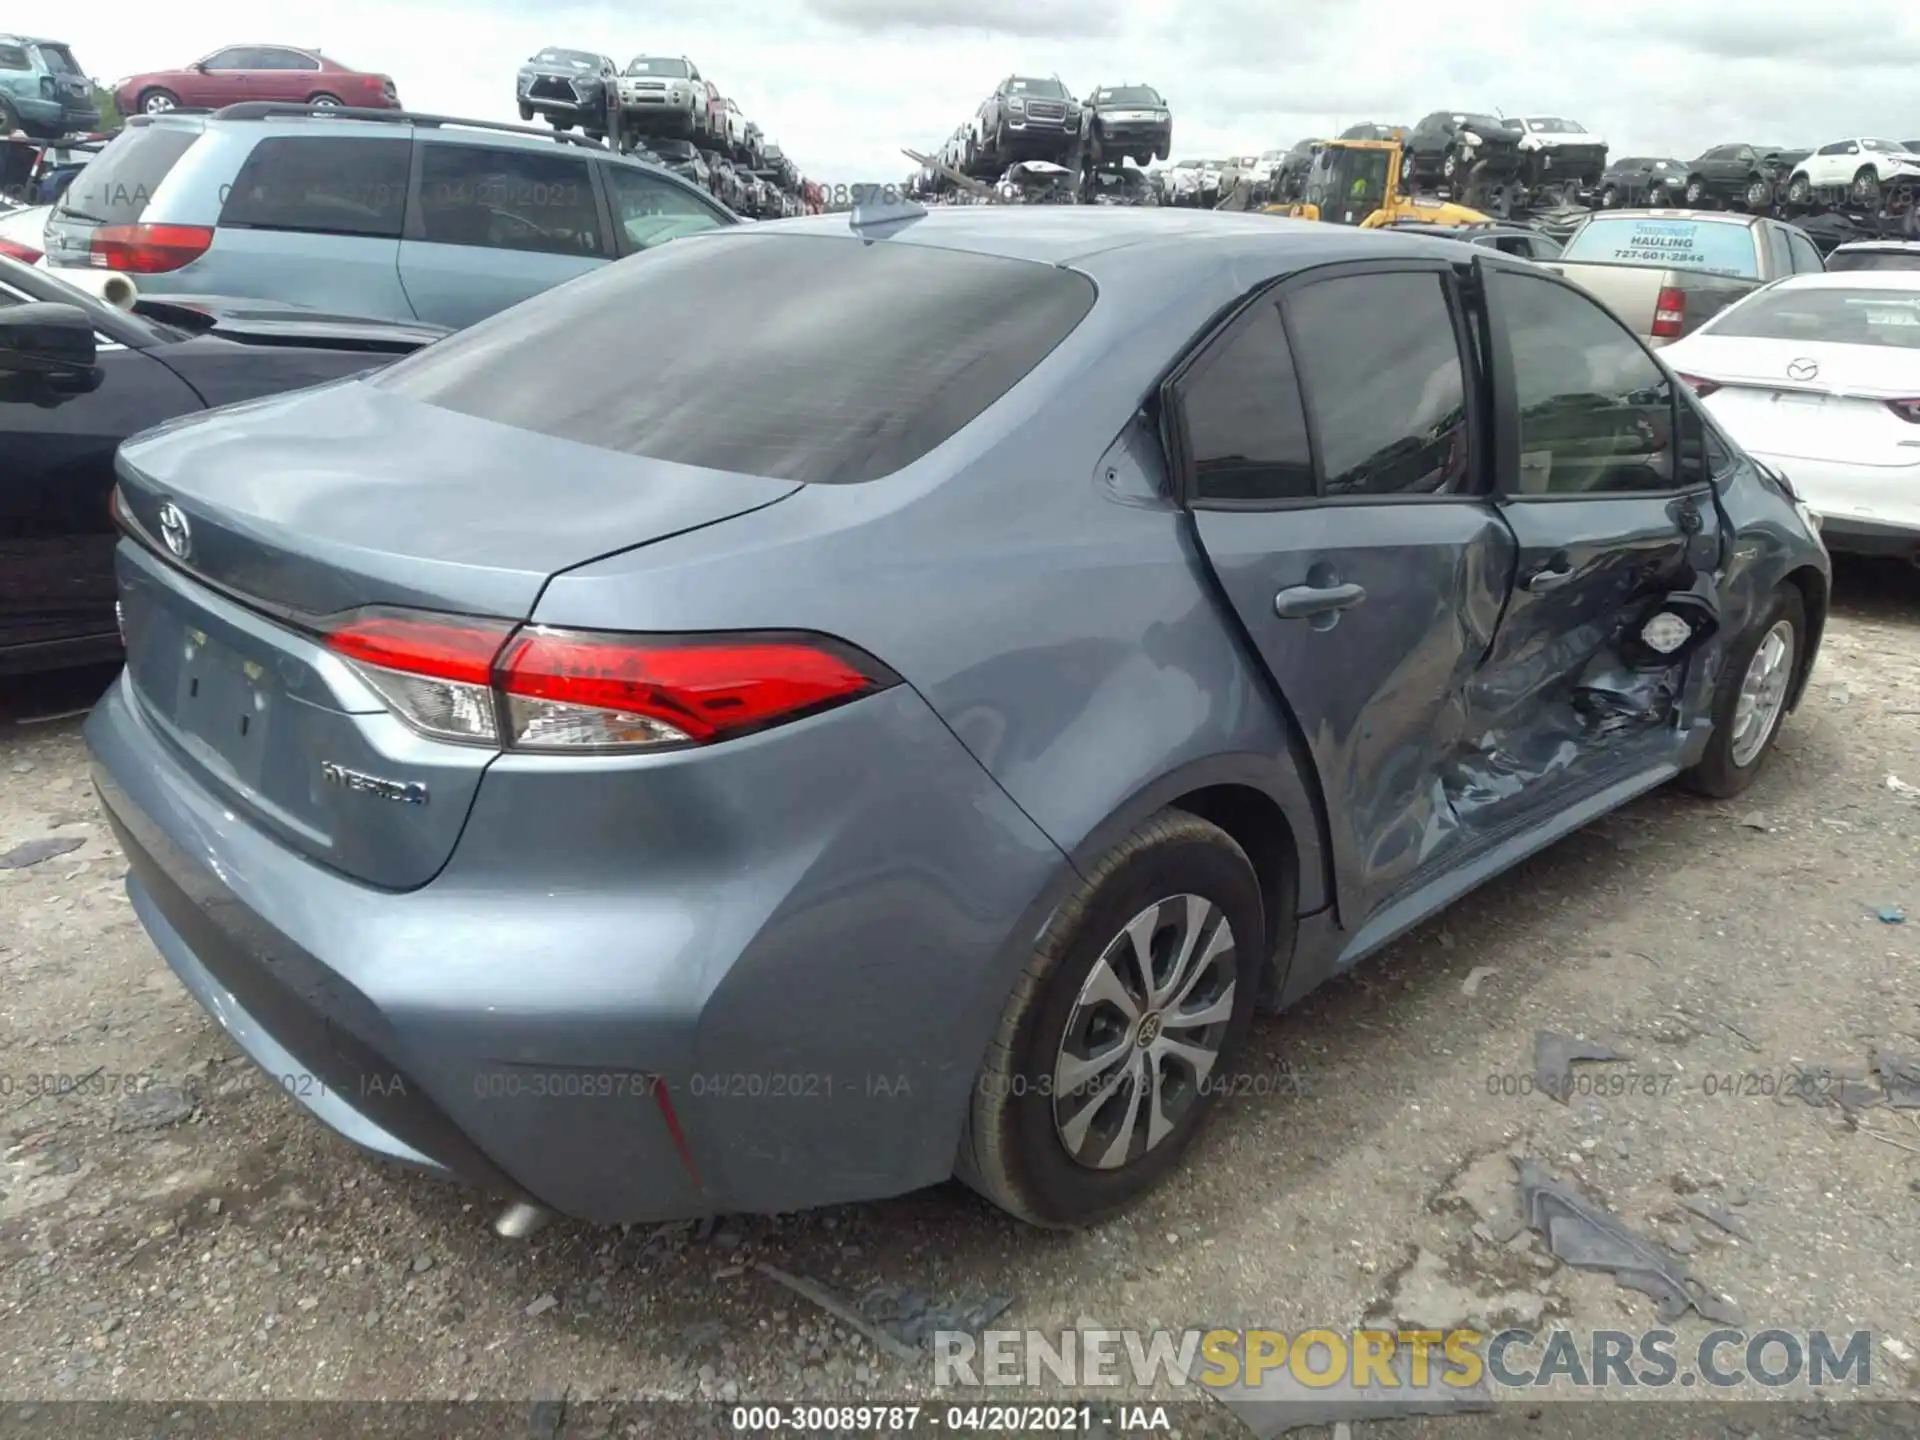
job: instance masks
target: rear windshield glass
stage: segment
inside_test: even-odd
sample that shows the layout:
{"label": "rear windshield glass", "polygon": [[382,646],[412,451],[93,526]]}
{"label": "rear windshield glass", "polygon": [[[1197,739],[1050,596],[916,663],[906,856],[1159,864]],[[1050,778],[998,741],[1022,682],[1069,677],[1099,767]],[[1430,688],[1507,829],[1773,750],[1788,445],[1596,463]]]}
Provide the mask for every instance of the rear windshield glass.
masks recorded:
{"label": "rear windshield glass", "polygon": [[69,48],[64,45],[41,42],[36,46],[47,68],[51,73],[75,77],[83,77],[84,73],[77,64]]}
{"label": "rear windshield glass", "polygon": [[1910,251],[1867,251],[1844,253],[1834,252],[1827,257],[1826,268],[1829,272],[1860,271],[1920,271],[1920,247]]}
{"label": "rear windshield glass", "polygon": [[[1043,264],[910,244],[864,243],[851,237],[732,234],[682,240],[608,266],[424,349],[371,382],[411,399],[600,448],[708,468],[809,483],[852,483],[877,479],[914,461],[958,432],[1023,378],[1074,329],[1094,304],[1095,288],[1084,275]],[[647,367],[643,376],[622,360],[641,334],[681,337],[671,363]]]}
{"label": "rear windshield glass", "polygon": [[1809,287],[1772,290],[1758,294],[1728,311],[1706,331],[1716,337],[1753,338],[1880,346],[1911,350],[1920,349],[1920,294],[1891,290]]}
{"label": "rear windshield glass", "polygon": [[1587,223],[1570,241],[1561,258],[1570,261],[1694,271],[1737,278],[1759,279],[1754,232],[1747,226],[1728,222],[1619,216],[1598,218]]}
{"label": "rear windshield glass", "polygon": [[129,126],[77,175],[55,213],[105,224],[137,224],[170,170],[200,137],[200,132],[171,126]]}

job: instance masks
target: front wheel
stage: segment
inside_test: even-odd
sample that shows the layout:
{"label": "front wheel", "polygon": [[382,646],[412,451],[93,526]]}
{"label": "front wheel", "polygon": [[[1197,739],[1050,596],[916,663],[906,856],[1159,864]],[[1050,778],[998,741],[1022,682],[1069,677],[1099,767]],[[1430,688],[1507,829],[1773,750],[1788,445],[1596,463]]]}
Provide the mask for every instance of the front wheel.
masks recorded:
{"label": "front wheel", "polygon": [[534,116],[534,112],[531,106],[521,102],[518,106],[519,116],[522,122],[530,122]]}
{"label": "front wheel", "polygon": [[1139,1200],[1175,1168],[1229,1077],[1229,1068],[1251,1024],[1268,952],[1259,882],[1246,854],[1225,831],[1190,813],[1167,809],[1150,818],[1099,862],[1084,885],[1056,912],[1013,990],[978,1077],[956,1168],[960,1179],[1000,1207],[1038,1226],[1070,1227],[1088,1224]]}
{"label": "front wheel", "polygon": [[1857,204],[1866,209],[1878,209],[1881,200],[1882,184],[1876,170],[1871,166],[1864,166],[1855,175],[1852,186],[1852,194]]}
{"label": "front wheel", "polygon": [[1788,201],[1795,206],[1807,206],[1812,198],[1810,180],[1804,172],[1797,172],[1791,176],[1788,186]]}
{"label": "front wheel", "polygon": [[1807,627],[1804,603],[1797,587],[1786,583],[1777,590],[1766,612],[1730,652],[1713,701],[1712,735],[1703,758],[1681,778],[1689,788],[1714,798],[1729,798],[1745,791],[1756,779],[1774,745],[1801,660]]}

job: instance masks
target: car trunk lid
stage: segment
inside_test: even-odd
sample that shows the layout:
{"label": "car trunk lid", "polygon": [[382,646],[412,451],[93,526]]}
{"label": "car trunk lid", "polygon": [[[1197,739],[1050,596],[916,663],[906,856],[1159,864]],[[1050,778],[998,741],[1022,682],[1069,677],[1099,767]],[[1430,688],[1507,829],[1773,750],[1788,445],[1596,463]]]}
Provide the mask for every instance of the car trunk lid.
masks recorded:
{"label": "car trunk lid", "polygon": [[360,881],[395,890],[426,884],[450,856],[493,748],[426,739],[395,718],[355,667],[322,643],[331,618],[374,605],[524,620],[553,573],[772,504],[800,487],[577,446],[391,395],[350,381],[168,424],[124,446],[120,459],[119,511],[139,542],[121,545],[119,589],[131,681],[142,711],[203,783],[284,843]]}
{"label": "car trunk lid", "polygon": [[1744,446],[1769,455],[1872,467],[1910,467],[1920,463],[1920,424],[1900,418],[1887,401],[1920,399],[1920,350],[1836,343],[1716,337],[1707,333],[1688,342],[1683,353],[1669,357],[1681,373],[1717,384],[1708,397],[1709,406]]}

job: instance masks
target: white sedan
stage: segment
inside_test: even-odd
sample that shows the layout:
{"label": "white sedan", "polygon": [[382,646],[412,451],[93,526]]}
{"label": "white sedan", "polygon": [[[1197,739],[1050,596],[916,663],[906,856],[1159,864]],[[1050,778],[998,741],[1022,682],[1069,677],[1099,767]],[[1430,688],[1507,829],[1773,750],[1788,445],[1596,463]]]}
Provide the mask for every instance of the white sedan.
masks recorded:
{"label": "white sedan", "polygon": [[1723,427],[1750,454],[1786,475],[1795,490],[1819,518],[1829,549],[1920,558],[1920,273],[1893,270],[1797,275],[1757,290],[1660,353]]}

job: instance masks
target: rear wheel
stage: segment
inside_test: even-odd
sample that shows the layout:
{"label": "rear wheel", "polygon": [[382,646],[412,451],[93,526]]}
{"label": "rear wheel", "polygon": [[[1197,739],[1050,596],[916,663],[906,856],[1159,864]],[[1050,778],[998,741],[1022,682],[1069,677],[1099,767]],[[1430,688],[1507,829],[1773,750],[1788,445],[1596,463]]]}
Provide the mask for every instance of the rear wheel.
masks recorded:
{"label": "rear wheel", "polygon": [[343,103],[339,97],[327,92],[321,92],[309,97],[308,103],[318,108],[339,108]]}
{"label": "rear wheel", "polygon": [[1757,212],[1766,208],[1772,203],[1772,187],[1763,177],[1755,175],[1749,178],[1745,193],[1747,207],[1750,211]]}
{"label": "rear wheel", "polygon": [[1788,198],[1790,203],[1796,206],[1807,206],[1812,199],[1811,183],[1805,172],[1796,172],[1791,176],[1788,186]]}
{"label": "rear wheel", "polygon": [[163,88],[154,88],[141,93],[136,102],[136,107],[142,113],[151,115],[168,113],[179,108],[179,98],[172,92]]}
{"label": "rear wheel", "polygon": [[1714,699],[1712,736],[1702,760],[1681,778],[1689,788],[1712,797],[1727,798],[1740,794],[1755,781],[1775,743],[1802,654],[1807,627],[1804,603],[1797,587],[1785,583],[1775,593],[1771,603],[1758,621],[1731,651]]}
{"label": "rear wheel", "polygon": [[1166,809],[1150,819],[1098,863],[1087,882],[1055,913],[1008,1002],[978,1078],[957,1166],[959,1177],[997,1205],[1032,1223],[1059,1228],[1087,1224],[1137,1201],[1173,1170],[1198,1131],[1251,1024],[1266,959],[1261,891],[1253,867],[1237,843],[1217,826],[1185,812]]}
{"label": "rear wheel", "polygon": [[1704,180],[1699,175],[1688,178],[1684,192],[1685,204],[1691,208],[1703,208],[1708,197]]}
{"label": "rear wheel", "polygon": [[1610,184],[1603,187],[1598,198],[1600,208],[1605,209],[1617,208],[1619,204],[1619,193],[1616,186]]}

